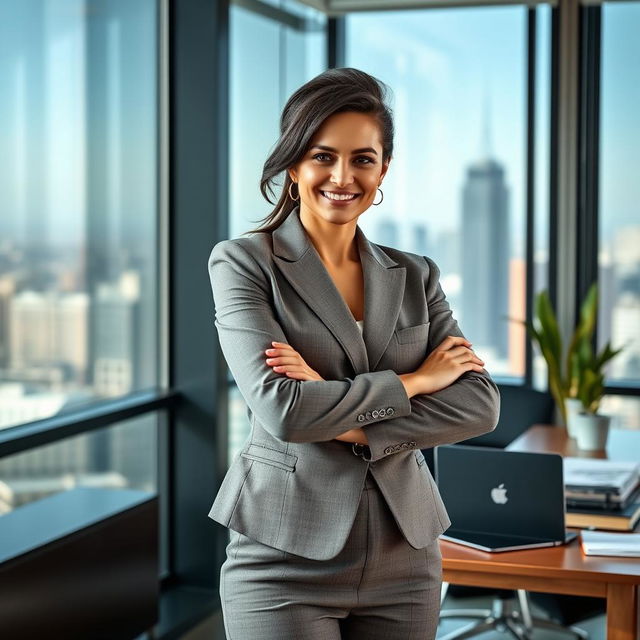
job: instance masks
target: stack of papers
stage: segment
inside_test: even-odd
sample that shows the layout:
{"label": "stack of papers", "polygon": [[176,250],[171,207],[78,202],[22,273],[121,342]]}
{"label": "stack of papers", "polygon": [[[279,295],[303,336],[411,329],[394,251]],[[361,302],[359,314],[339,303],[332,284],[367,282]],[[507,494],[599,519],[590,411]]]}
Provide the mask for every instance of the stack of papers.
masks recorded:
{"label": "stack of papers", "polygon": [[640,463],[634,462],[619,462],[602,459],[587,459],[571,457],[564,457],[563,462],[563,468],[565,491],[568,506],[585,507],[601,506],[605,508],[619,507],[624,508],[635,499],[640,479]]}
{"label": "stack of papers", "polygon": [[605,533],[593,531],[581,531],[581,546],[585,555],[632,557],[640,557],[640,534],[620,533]]}

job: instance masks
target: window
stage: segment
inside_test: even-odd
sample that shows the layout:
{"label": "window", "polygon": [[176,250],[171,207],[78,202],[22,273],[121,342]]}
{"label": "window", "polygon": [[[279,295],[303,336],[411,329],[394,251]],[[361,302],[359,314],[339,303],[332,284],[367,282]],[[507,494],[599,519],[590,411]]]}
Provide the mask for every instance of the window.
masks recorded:
{"label": "window", "polygon": [[0,5],[0,189],[3,194],[0,215],[0,429],[53,415],[98,398],[112,398],[158,384],[156,255],[157,249],[157,45],[156,2],[152,0],[113,0],[105,2],[26,0],[17,3],[1,0]]}
{"label": "window", "polygon": [[[525,319],[525,267],[527,80],[527,8],[515,6],[352,14],[347,16],[347,65],[362,68],[392,88],[396,133],[394,156],[384,186],[384,202],[366,213],[360,225],[375,242],[432,257],[441,269],[441,281],[456,318],[493,375],[523,377],[525,334],[506,321],[508,315]],[[544,106],[538,106],[541,121],[536,133],[540,138],[549,135]],[[540,41],[547,39],[549,12],[543,16]],[[541,65],[537,81],[548,84],[548,67]],[[540,233],[538,247],[544,261],[545,242]],[[545,212],[548,202],[540,201],[539,208]],[[544,197],[542,180],[536,190]],[[538,164],[544,165],[544,156],[537,155]]]}

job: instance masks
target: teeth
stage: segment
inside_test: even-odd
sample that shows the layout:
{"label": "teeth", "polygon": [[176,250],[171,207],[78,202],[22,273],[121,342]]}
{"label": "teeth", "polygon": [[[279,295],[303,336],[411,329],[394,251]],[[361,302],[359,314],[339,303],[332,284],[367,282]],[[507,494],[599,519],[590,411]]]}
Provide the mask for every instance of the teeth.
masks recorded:
{"label": "teeth", "polygon": [[351,195],[343,194],[335,194],[328,192],[322,191],[324,192],[322,192],[324,196],[330,199],[339,200],[350,200],[355,199],[356,195],[356,194]]}

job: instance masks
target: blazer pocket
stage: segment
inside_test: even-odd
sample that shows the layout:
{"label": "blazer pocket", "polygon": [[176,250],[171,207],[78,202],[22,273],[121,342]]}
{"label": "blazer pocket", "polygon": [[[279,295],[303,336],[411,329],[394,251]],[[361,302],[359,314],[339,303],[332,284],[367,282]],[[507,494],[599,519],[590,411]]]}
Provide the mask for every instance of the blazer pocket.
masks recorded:
{"label": "blazer pocket", "polygon": [[430,322],[421,324],[394,330],[395,331],[398,343],[405,344],[419,342],[426,343],[428,338]]}
{"label": "blazer pocket", "polygon": [[274,466],[287,471],[294,472],[298,458],[297,456],[251,443],[248,448],[240,453],[242,457]]}

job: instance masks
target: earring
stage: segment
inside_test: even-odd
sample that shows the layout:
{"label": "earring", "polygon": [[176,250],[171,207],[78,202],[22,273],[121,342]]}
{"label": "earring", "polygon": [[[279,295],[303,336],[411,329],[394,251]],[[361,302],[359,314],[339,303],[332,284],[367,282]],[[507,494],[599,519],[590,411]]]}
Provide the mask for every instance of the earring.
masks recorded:
{"label": "earring", "polygon": [[384,195],[381,189],[379,188],[378,187],[378,191],[380,191],[381,195],[382,196],[380,201],[377,203],[373,202],[372,204],[377,206],[378,205],[383,201]]}
{"label": "earring", "polygon": [[293,197],[291,193],[291,188],[295,183],[297,186],[297,183],[293,182],[291,182],[288,189],[288,193],[290,198],[295,201],[298,201],[300,197],[298,191],[298,197],[296,198]]}

